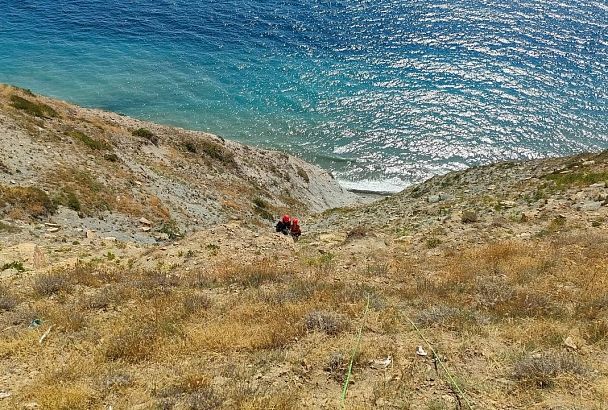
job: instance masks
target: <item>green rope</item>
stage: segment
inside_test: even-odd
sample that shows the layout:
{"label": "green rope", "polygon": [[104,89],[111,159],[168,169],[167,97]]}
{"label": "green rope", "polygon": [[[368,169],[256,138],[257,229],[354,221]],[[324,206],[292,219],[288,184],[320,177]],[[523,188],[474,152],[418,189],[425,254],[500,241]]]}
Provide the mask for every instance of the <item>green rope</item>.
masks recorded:
{"label": "green rope", "polygon": [[362,331],[365,323],[370,303],[370,299],[369,295],[368,295],[366,304],[361,325],[359,329],[356,343],[353,349],[351,359],[349,364],[345,382],[342,390],[341,401],[342,408],[344,408],[345,402],[352,373],[352,369],[355,358],[360,346],[361,339],[362,335]]}
{"label": "green rope", "polygon": [[439,364],[447,376],[452,385],[459,395],[465,402],[468,408],[471,410],[474,409],[472,405],[465,394],[451,374],[435,350],[432,345],[424,336],[417,326],[411,319],[407,318],[407,319],[424,342],[428,345],[430,349],[433,354],[434,358]]}

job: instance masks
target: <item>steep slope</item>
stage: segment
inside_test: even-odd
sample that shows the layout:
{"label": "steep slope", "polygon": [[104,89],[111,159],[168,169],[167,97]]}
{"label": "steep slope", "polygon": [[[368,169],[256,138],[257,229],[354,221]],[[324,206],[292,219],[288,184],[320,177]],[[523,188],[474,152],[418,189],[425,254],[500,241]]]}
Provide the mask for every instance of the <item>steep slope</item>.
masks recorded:
{"label": "steep slope", "polygon": [[148,241],[154,240],[151,233],[140,231],[139,218],[148,219],[143,229],[172,235],[236,218],[259,224],[287,211],[302,213],[321,210],[353,202],[357,198],[343,189],[324,171],[287,154],[252,148],[208,134],[161,126],[102,111],[85,109],[30,93],[10,86],[0,86],[0,182],[3,213],[21,219],[42,219],[50,217],[64,228],[95,229],[104,235]]}

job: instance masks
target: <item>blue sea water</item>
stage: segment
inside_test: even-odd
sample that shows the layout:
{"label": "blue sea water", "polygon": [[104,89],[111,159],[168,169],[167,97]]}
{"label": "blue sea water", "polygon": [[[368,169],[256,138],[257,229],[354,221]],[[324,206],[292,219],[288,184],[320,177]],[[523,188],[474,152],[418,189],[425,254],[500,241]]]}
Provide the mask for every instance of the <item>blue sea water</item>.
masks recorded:
{"label": "blue sea water", "polygon": [[345,185],[364,189],[395,190],[435,174],[497,160],[533,158],[608,148],[608,2],[604,0],[373,0],[236,0],[214,1],[174,0],[143,1],[87,0],[0,0],[0,80],[89,107],[98,107],[157,122],[208,131],[251,144],[290,151],[331,170]]}

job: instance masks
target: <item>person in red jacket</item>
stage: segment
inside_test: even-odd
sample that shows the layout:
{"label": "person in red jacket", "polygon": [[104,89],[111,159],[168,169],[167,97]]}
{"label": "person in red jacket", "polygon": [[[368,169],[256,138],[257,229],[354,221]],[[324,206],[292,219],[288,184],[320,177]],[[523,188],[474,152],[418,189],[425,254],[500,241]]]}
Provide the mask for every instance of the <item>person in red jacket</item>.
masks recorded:
{"label": "person in red jacket", "polygon": [[283,235],[287,235],[290,233],[291,219],[289,215],[283,215],[283,217],[277,222],[276,227],[276,232],[285,234]]}
{"label": "person in red jacket", "polygon": [[299,221],[297,218],[293,218],[291,222],[291,226],[290,233],[294,240],[294,241],[298,241],[298,240],[302,233],[300,228]]}

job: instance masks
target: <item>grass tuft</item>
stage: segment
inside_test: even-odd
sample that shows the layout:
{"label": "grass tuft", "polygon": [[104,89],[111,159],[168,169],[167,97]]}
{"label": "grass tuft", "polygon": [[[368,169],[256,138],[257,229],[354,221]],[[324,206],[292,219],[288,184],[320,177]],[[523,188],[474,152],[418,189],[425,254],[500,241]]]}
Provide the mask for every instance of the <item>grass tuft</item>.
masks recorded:
{"label": "grass tuft", "polygon": [[31,101],[16,95],[12,95],[10,98],[12,106],[29,114],[30,115],[42,118],[57,117],[58,113],[51,107],[45,104]]}

